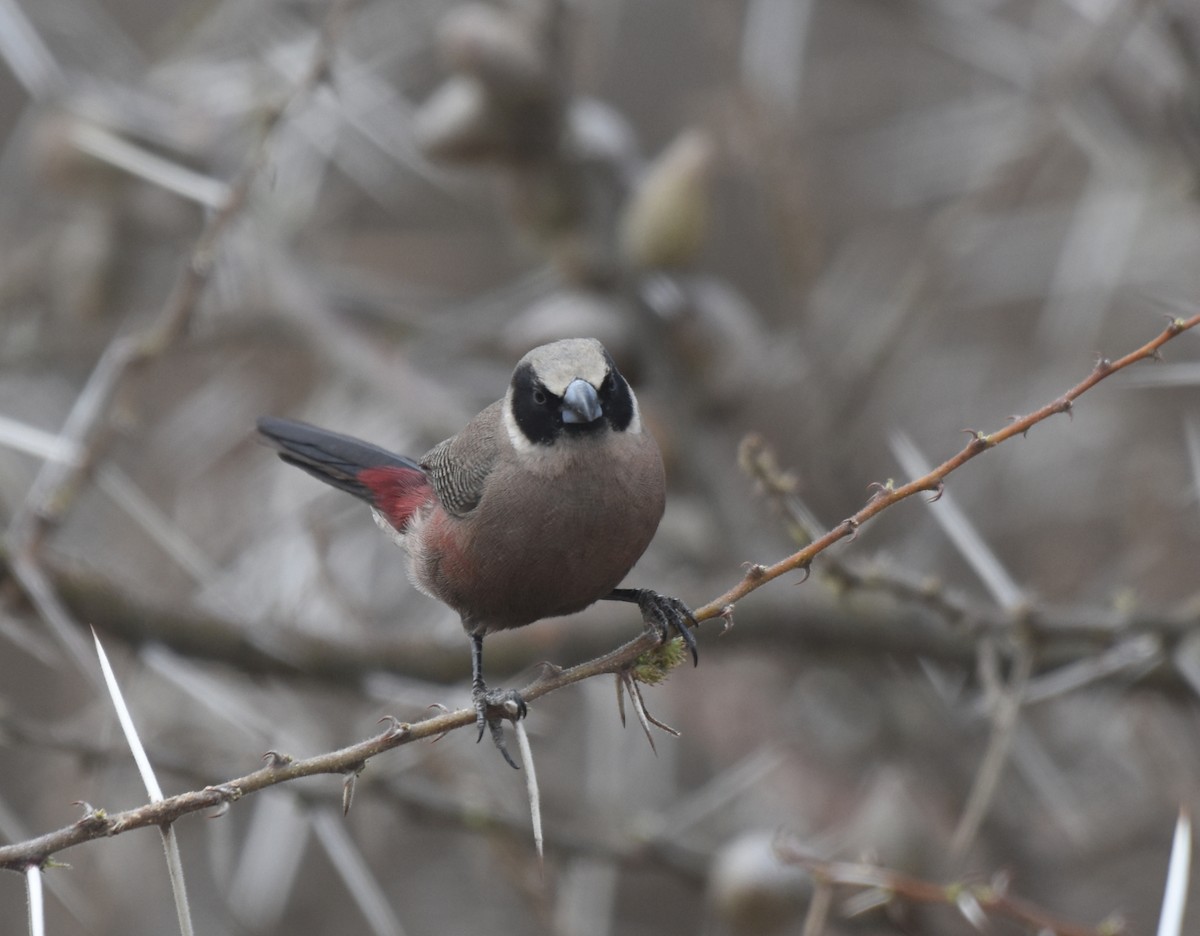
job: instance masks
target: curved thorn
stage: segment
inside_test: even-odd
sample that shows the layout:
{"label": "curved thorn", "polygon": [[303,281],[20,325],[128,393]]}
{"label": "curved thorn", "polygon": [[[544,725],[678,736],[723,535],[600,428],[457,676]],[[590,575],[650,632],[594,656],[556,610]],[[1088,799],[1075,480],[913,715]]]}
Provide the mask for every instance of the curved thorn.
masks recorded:
{"label": "curved thorn", "polygon": [[388,724],[384,734],[385,737],[391,738],[407,734],[410,729],[410,725],[406,722],[402,722],[392,715],[385,715],[378,720],[377,724]]}
{"label": "curved thorn", "polygon": [[721,609],[720,616],[723,621],[723,625],[721,630],[719,636],[723,635],[729,631],[734,625],[734,619],[733,615],[734,609],[734,604],[728,604]]}
{"label": "curved thorn", "polygon": [[89,802],[85,800],[75,800],[70,804],[81,808],[83,812],[83,818],[86,819],[94,815],[97,811],[95,807]]}
{"label": "curved thorn", "polygon": [[649,715],[645,708],[645,704],[638,685],[636,681],[630,677],[628,687],[631,701],[640,724],[653,753],[657,756],[657,749],[649,725]]}

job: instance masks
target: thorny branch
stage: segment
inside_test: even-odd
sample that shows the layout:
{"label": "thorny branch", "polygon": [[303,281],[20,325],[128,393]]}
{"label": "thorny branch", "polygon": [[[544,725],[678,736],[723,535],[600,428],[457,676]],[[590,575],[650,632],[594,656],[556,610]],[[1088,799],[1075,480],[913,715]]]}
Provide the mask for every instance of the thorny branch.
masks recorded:
{"label": "thorny branch", "polygon": [[939,497],[947,476],[981,453],[1019,435],[1025,435],[1032,427],[1054,415],[1071,412],[1075,400],[1102,380],[1133,364],[1149,358],[1157,358],[1161,347],[1180,334],[1200,324],[1200,314],[1187,319],[1175,319],[1156,337],[1141,347],[1114,361],[1101,357],[1089,375],[1061,396],[1025,416],[1014,419],[1005,427],[992,433],[970,430],[971,440],[962,450],[924,475],[899,487],[889,483],[880,487],[859,511],[792,555],[769,566],[753,565],[739,583],[722,595],[695,611],[698,620],[706,620],[727,613],[729,606],[767,582],[793,571],[808,570],[814,558],[840,540],[854,537],[862,525],[889,507],[918,493],[931,492],[935,501]]}
{"label": "thorny branch", "polygon": [[[501,808],[483,809],[477,801],[468,804],[437,782],[421,781],[410,775],[377,773],[361,775],[358,790],[387,805],[475,831],[499,834],[524,844],[529,838],[529,817]],[[671,870],[676,876],[694,882],[702,882],[707,864],[703,851],[684,845],[671,835],[643,834],[631,843],[610,836],[597,838],[586,825],[566,826],[557,822],[546,828],[546,844],[556,852],[572,855],[602,855],[625,863]],[[51,725],[27,722],[0,714],[0,731],[6,738],[36,748],[76,756],[92,764],[125,764],[129,757],[128,749],[77,736],[65,736]],[[212,778],[212,765],[197,759],[161,754],[156,759],[156,770],[200,786]],[[294,799],[306,809],[342,806],[342,793],[330,785],[320,789],[289,788]],[[280,754],[267,755],[278,761]]]}
{"label": "thorny branch", "polygon": [[[381,734],[340,750],[297,761],[271,752],[267,766],[245,776],[200,790],[188,792],[111,816],[90,807],[84,818],[72,825],[22,843],[0,847],[0,869],[19,870],[46,863],[57,852],[77,844],[139,828],[169,824],[190,813],[223,806],[250,793],[299,778],[321,774],[351,774],[362,770],[369,758],[399,746],[476,723],[473,709],[460,709],[411,724],[394,722]],[[861,510],[809,545],[770,566],[753,566],[739,583],[724,594],[695,611],[698,621],[731,615],[734,602],[786,572],[808,568],[815,557],[835,543],[854,534],[862,524],[893,505],[920,492],[940,492],[947,476],[971,459],[1056,414],[1069,412],[1075,400],[1102,380],[1139,361],[1156,356],[1162,346],[1185,331],[1200,325],[1200,314],[1187,319],[1175,319],[1152,341],[1114,361],[1101,359],[1087,377],[1058,398],[992,434],[973,433],[967,447],[925,475],[898,488],[887,486],[879,490]],[[528,702],[595,675],[624,673],[636,664],[647,665],[646,654],[658,644],[657,634],[647,633],[600,657],[565,670],[547,666],[541,676],[521,692]],[[1091,932],[1077,928],[1058,930],[1065,933]],[[1002,898],[1003,907],[1012,903]]]}

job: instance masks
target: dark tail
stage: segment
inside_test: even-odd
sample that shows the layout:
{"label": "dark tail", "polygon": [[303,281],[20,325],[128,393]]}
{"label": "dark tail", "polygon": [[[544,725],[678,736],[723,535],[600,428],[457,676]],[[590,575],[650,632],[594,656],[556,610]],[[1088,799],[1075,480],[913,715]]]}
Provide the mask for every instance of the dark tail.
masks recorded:
{"label": "dark tail", "polygon": [[278,450],[279,457],[285,462],[298,467],[324,482],[373,504],[376,497],[359,476],[367,469],[400,469],[424,473],[417,462],[365,442],[299,421],[262,416],[257,422],[257,429],[263,439]]}

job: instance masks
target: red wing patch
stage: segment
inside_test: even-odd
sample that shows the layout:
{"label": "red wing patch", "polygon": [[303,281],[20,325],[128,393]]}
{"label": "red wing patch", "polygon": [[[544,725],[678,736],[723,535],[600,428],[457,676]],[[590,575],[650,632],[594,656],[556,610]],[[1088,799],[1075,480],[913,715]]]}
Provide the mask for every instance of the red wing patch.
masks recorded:
{"label": "red wing patch", "polygon": [[403,467],[376,467],[360,470],[356,479],[370,491],[374,505],[397,531],[404,532],[416,511],[435,496],[428,477],[420,470]]}

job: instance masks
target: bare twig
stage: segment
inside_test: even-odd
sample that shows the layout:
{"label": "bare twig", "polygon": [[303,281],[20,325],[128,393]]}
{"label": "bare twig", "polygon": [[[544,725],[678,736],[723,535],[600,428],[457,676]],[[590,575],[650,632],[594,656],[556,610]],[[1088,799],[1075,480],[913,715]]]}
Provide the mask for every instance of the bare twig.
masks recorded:
{"label": "bare twig", "polygon": [[358,769],[372,756],[418,738],[430,737],[457,725],[456,715],[467,713],[463,711],[426,720],[415,726],[399,724],[391,725],[375,737],[343,749],[297,761],[280,754],[271,758],[265,767],[239,778],[214,786],[173,796],[136,808],[110,815],[99,809],[92,810],[82,819],[70,826],[29,841],[0,848],[0,868],[17,869],[43,864],[52,854],[82,842],[124,833],[133,829],[168,825],[187,814],[210,810],[265,788],[302,777],[324,774],[343,775]]}
{"label": "bare twig", "polygon": [[360,909],[371,932],[379,936],[404,936],[405,930],[391,905],[378,877],[377,870],[372,868],[352,839],[346,825],[333,811],[323,810],[315,813],[311,821],[318,840],[324,846],[332,864]]}
{"label": "bare twig", "polygon": [[864,863],[830,861],[815,856],[794,844],[784,842],[777,846],[781,860],[802,866],[812,874],[818,885],[846,886],[885,893],[890,900],[911,903],[943,905],[962,913],[963,904],[969,904],[984,914],[1006,918],[1039,932],[1052,933],[1058,936],[1113,936],[1121,931],[1113,920],[1106,921],[1093,928],[1057,918],[1049,912],[1029,902],[1009,894],[1003,885],[966,882],[935,883],[883,867]]}
{"label": "bare twig", "polygon": [[1018,722],[1018,718],[1033,667],[1033,654],[1027,645],[1019,643],[1012,671],[1007,682],[991,702],[991,731],[986,752],[978,770],[951,842],[950,851],[952,859],[957,862],[965,855],[974,841],[996,792],[1007,761]]}

